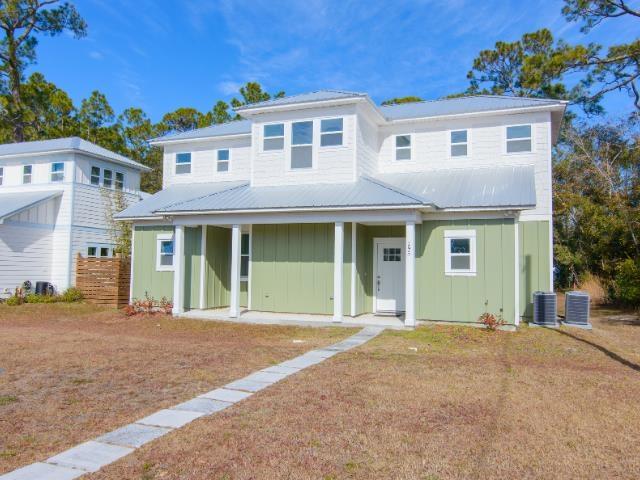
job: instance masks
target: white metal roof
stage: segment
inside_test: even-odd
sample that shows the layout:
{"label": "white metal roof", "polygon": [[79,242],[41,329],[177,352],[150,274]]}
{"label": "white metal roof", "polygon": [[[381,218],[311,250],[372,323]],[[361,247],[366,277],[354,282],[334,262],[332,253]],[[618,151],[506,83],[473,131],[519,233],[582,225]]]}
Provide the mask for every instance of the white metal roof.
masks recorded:
{"label": "white metal roof", "polygon": [[142,171],[151,171],[149,167],[78,137],[69,137],[65,138],[5,144],[0,145],[0,158],[4,156],[14,156],[34,154],[40,154],[73,151],[95,156]]}
{"label": "white metal roof", "polygon": [[21,212],[53,198],[62,195],[63,191],[61,190],[44,190],[46,191],[23,192],[0,193],[0,225],[7,218],[15,215]]}

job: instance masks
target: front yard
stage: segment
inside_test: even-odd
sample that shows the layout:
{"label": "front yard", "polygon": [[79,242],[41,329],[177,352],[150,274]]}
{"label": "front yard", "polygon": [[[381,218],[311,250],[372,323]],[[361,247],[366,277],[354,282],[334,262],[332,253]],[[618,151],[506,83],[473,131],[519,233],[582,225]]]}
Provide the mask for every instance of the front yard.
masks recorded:
{"label": "front yard", "polygon": [[[425,326],[411,332],[386,332],[365,345],[300,372],[211,417],[202,418],[147,445],[119,461],[87,477],[91,479],[336,479],[603,478],[640,478],[640,321],[636,316],[597,310],[592,333],[573,329],[548,330],[524,327],[515,333],[492,333],[467,327]],[[57,306],[53,309],[0,309],[0,393],[0,472],[45,457],[151,412],[240,377],[263,366],[352,334],[349,330],[253,326],[156,318],[131,320],[85,306]]]}
{"label": "front yard", "polygon": [[259,369],[295,356],[317,346],[325,346],[351,334],[353,330],[257,326],[175,319],[164,316],[128,318],[116,312],[82,304],[0,306],[0,474],[35,461],[44,459],[58,452],[163,408],[183,401]]}

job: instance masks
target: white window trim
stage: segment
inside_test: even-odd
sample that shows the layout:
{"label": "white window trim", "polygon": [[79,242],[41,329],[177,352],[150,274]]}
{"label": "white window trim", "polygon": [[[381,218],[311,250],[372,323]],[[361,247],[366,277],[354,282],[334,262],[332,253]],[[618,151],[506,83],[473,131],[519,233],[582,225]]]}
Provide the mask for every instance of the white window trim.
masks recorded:
{"label": "white window trim", "polygon": [[[216,170],[215,170],[217,174],[227,174],[231,172],[232,168],[232,149],[230,148],[221,148],[216,150]],[[225,149],[228,153],[228,160],[220,161],[218,157],[220,151],[225,151]],[[222,171],[218,170],[218,165],[221,163],[227,163],[227,169],[226,171]]]}
{"label": "white window trim", "polygon": [[[92,244],[87,244],[85,250],[88,258],[112,258],[114,253],[114,246],[110,244],[98,244],[90,243]],[[88,249],[93,247],[93,248],[96,248],[96,253],[99,253],[100,248],[107,248],[109,249],[108,256],[104,257],[100,255],[92,256],[90,257],[88,253]]]}
{"label": "white window trim", "polygon": [[[471,157],[471,129],[467,128],[458,128],[456,129],[450,129],[448,132],[448,154],[450,159],[466,159]],[[452,133],[454,132],[458,132],[461,131],[467,131],[467,138],[466,142],[462,142],[454,143],[451,141]],[[466,143],[467,149],[467,154],[463,156],[454,156],[452,153],[452,147],[455,145],[462,145]]]}
{"label": "white window trim", "polygon": [[246,232],[241,232],[241,237],[242,239],[242,235],[248,235],[249,252],[246,254],[242,254],[242,250],[240,254],[241,260],[242,258],[243,257],[248,257],[248,270],[247,275],[244,276],[240,275],[240,281],[247,281],[249,280],[251,268],[250,269],[251,259],[251,240],[252,240],[250,231],[244,231]]}
{"label": "white window trim", "polygon": [[[271,122],[269,123],[262,124],[261,135],[261,153],[268,154],[266,155],[273,154],[284,152],[283,151],[287,148],[285,139],[287,128],[287,122]],[[283,144],[283,148],[275,150],[268,150],[264,149],[264,143],[265,139],[278,139],[282,137]],[[265,136],[265,127],[272,125],[283,125],[283,135],[279,136]]]}
{"label": "white window trim", "polygon": [[[535,136],[535,127],[533,123],[522,123],[518,124],[513,124],[505,125],[503,131],[503,154],[511,156],[526,155],[530,155],[535,153],[535,144],[534,140]],[[529,137],[524,137],[516,139],[507,139],[507,132],[508,128],[513,127],[518,127],[520,126],[530,126],[531,132],[531,137],[529,138],[531,142],[531,150],[526,152],[508,152],[507,145],[508,141],[525,140]]]}
{"label": "white window trim", "polygon": [[4,167],[0,167],[0,185],[1,187],[4,183]]}
{"label": "white window trim", "polygon": [[[477,276],[476,251],[476,230],[445,230],[444,233],[445,253],[444,257],[445,263],[445,275],[450,276]],[[450,269],[451,261],[451,239],[470,239],[470,268],[466,270],[454,269]]]}
{"label": "white window trim", "polygon": [[[173,233],[165,233],[161,234],[157,234],[156,241],[156,271],[174,271],[175,257],[175,241]],[[161,261],[161,241],[172,241],[174,244],[173,265],[162,265],[160,259]]]}
{"label": "white window trim", "polygon": [[[402,134],[397,134],[393,135],[393,161],[399,163],[408,163],[414,161],[414,138],[413,134],[409,133]],[[397,147],[397,137],[401,136],[408,136],[410,140],[410,144],[409,147]],[[403,150],[410,150],[410,159],[397,159],[397,153],[398,149]]]}
{"label": "white window trim", "polygon": [[[98,187],[102,186],[102,168],[94,165],[90,165],[89,176],[89,184],[93,186]],[[98,171],[98,181],[97,185],[93,184],[92,181],[93,174],[92,173],[92,169],[97,167]]]}
{"label": "white window trim", "polygon": [[[33,182],[33,164],[29,164],[31,165],[23,165],[22,172],[22,183],[23,185],[28,184],[32,184]],[[25,167],[29,167],[27,166],[31,167],[31,170],[29,174],[25,173]],[[28,175],[29,179],[29,183],[25,182],[25,176],[27,176]]]}
{"label": "white window trim", "polygon": [[[289,141],[285,143],[285,148],[287,148],[287,173],[304,172],[308,172],[316,169],[316,153],[317,147],[314,142],[318,138],[319,132],[319,123],[314,119],[303,119],[292,121],[287,123],[287,127],[289,131]],[[297,123],[306,123],[311,121],[312,125],[312,142],[309,144],[293,144],[293,126]],[[297,147],[307,147],[307,146],[311,147],[312,159],[312,163],[310,167],[303,167],[296,168],[292,167],[293,149]]]}
{"label": "white window trim", "polygon": [[[332,117],[319,118],[319,136],[318,147],[323,150],[340,149],[345,147],[345,117],[338,116]],[[322,120],[337,120],[342,119],[342,128],[340,131],[322,132]],[[338,134],[339,132],[342,136],[342,141],[340,145],[332,145],[322,146],[322,139],[323,135]]]}
{"label": "white window trim", "polygon": [[[174,174],[177,175],[189,175],[193,173],[193,164],[192,166],[193,160],[193,156],[192,152],[176,152],[174,158]],[[178,164],[178,155],[180,155],[181,154],[189,154],[189,163],[185,162]],[[177,166],[180,165],[190,165],[189,172],[182,173],[178,173],[177,170]]]}
{"label": "white window trim", "polygon": [[126,174],[123,172],[119,171],[115,171],[113,175],[113,188],[114,190],[118,190],[116,187],[116,183],[118,174],[122,175],[122,188],[118,191],[125,191]]}
{"label": "white window trim", "polygon": [[[50,177],[49,179],[51,183],[59,183],[64,182],[65,178],[65,163],[63,162],[52,162],[50,165]],[[57,164],[62,164],[62,167],[63,166],[61,171],[54,172],[53,167]],[[61,173],[62,175],[62,179],[60,180],[54,180],[53,177],[55,174],[59,174]]]}
{"label": "white window trim", "polygon": [[[115,187],[115,172],[113,169],[109,168],[103,168],[101,172],[101,185],[103,188],[114,189]],[[105,186],[105,175],[104,175],[106,171],[107,171],[111,172],[111,176],[110,180],[111,184],[110,186]]]}

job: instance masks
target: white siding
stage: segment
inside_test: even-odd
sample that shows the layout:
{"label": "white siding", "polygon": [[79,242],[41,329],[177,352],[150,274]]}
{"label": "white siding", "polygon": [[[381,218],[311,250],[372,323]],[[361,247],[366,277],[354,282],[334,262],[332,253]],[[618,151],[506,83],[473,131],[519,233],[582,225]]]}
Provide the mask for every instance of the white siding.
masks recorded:
{"label": "white siding", "polygon": [[[163,168],[163,187],[175,184],[203,182],[250,180],[250,172],[251,138],[248,136],[231,139],[212,141],[187,143],[176,145],[167,146],[164,151]],[[175,159],[177,153],[191,153],[191,174],[175,174]],[[217,172],[217,153],[218,149],[230,149],[229,172]]]}
{"label": "white siding", "polygon": [[[51,154],[49,155],[41,155],[23,156],[10,158],[0,159],[0,167],[3,167],[3,183],[0,187],[0,194],[5,187],[18,186],[23,186],[23,165],[32,165],[32,178],[31,185],[51,184],[50,180],[51,164],[59,162],[65,163],[64,176],[64,182],[71,182],[73,161],[70,155],[66,154]],[[28,184],[24,187],[30,188]]]}
{"label": "white siding", "polygon": [[0,224],[0,296],[5,296],[5,289],[13,290],[27,280],[31,281],[35,288],[35,281],[50,281],[51,277],[52,243],[52,228],[46,226],[24,225],[7,222]]}
{"label": "white siding", "polygon": [[138,170],[115,163],[102,160],[80,154],[75,154],[76,164],[76,182],[88,185],[91,185],[91,168],[94,166],[100,168],[101,172],[105,169],[111,170],[113,173],[112,181],[115,182],[115,172],[123,173],[125,177],[124,186],[124,191],[134,193],[140,191],[140,173]]}
{"label": "white siding", "polygon": [[378,136],[378,127],[370,121],[369,117],[363,111],[363,107],[359,107],[359,112],[357,120],[357,171],[358,175],[370,175],[375,173],[377,169],[379,147]]}

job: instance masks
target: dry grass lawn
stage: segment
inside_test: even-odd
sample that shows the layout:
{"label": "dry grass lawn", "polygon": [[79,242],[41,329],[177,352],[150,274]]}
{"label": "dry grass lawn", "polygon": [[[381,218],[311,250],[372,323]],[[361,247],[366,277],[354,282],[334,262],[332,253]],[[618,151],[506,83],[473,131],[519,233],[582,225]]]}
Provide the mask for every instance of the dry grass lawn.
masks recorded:
{"label": "dry grass lawn", "polygon": [[261,326],[181,320],[163,316],[128,318],[117,312],[82,304],[70,305],[57,304],[14,307],[0,306],[0,474],[49,456],[165,407],[181,402],[257,370],[295,356],[317,346],[325,346],[351,334],[351,330]]}
{"label": "dry grass lawn", "polygon": [[413,332],[387,332],[364,346],[307,369],[214,416],[201,419],[88,476],[90,480],[123,479],[396,479],[529,479],[640,478],[640,322],[637,317],[602,310],[597,313],[592,332],[563,328],[557,331],[524,327],[516,333],[491,333],[473,328],[441,326],[422,327]]}

